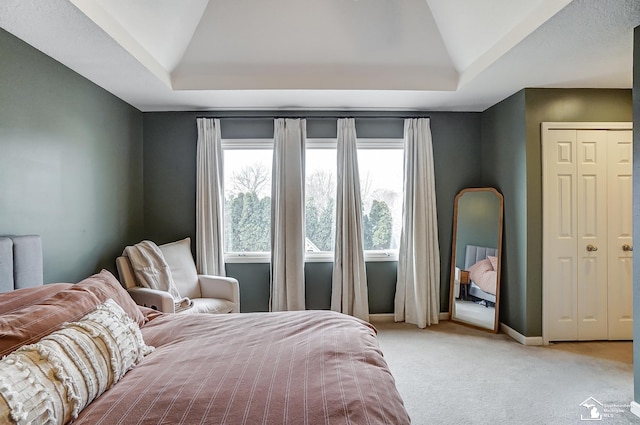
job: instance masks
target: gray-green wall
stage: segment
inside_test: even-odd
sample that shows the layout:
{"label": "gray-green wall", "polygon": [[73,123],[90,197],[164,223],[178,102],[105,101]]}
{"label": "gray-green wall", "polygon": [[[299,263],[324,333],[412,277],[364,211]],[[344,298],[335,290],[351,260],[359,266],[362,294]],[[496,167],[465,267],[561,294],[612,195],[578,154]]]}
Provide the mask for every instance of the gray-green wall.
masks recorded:
{"label": "gray-green wall", "polygon": [[505,211],[504,248],[501,301],[501,321],[525,336],[542,336],[542,191],[541,122],[632,121],[631,90],[619,89],[524,89],[485,111],[482,115],[482,142],[484,153],[483,183],[500,189],[505,199]]}
{"label": "gray-green wall", "polygon": [[0,28],[0,234],[38,234],[42,235],[45,282],[67,281],[76,282],[102,268],[114,269],[114,259],[126,244],[140,238],[142,226],[142,113]]}
{"label": "gray-green wall", "polygon": [[[321,119],[328,116],[355,116],[358,137],[403,137],[403,117],[411,114],[396,113],[397,118],[381,119],[357,119],[363,117],[380,114],[349,111],[316,112],[308,111],[256,111],[239,113],[227,112],[211,113],[183,112],[144,113],[144,209],[145,237],[161,243],[188,236],[195,237],[196,142],[197,138],[196,117],[207,115],[221,118],[222,138],[246,138],[273,137],[273,116],[299,116],[307,118],[308,138],[336,137],[335,120]],[[441,311],[448,311],[453,204],[455,196],[461,188],[480,186],[481,172],[477,159],[482,155],[480,147],[480,113],[466,113],[423,112],[414,116],[430,115],[435,163],[436,192],[438,207],[439,239],[441,251]],[[227,264],[227,274],[239,279],[243,311],[263,311],[268,309],[269,279],[269,264]],[[392,313],[397,264],[393,262],[367,263],[370,313]],[[319,309],[330,307],[331,263],[308,263],[306,269],[307,307]],[[230,118],[239,116],[263,116],[266,118],[248,119]]]}
{"label": "gray-green wall", "polygon": [[525,273],[526,237],[526,179],[524,173],[526,167],[525,136],[525,112],[524,91],[520,91],[484,112],[482,116],[482,147],[484,153],[482,167],[484,185],[495,188],[504,195],[502,260],[499,315],[501,321],[519,332],[524,333],[526,308],[526,277]]}

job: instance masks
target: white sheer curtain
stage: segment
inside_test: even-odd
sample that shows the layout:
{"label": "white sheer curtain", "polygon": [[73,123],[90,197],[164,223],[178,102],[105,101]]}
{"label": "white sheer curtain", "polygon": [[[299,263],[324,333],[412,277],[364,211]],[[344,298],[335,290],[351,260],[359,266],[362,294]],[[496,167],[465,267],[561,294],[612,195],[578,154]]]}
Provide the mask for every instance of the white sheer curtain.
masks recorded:
{"label": "white sheer curtain", "polygon": [[354,119],[339,119],[337,123],[337,184],[336,207],[336,226],[331,305],[332,310],[348,314],[367,321],[369,321],[368,295],[363,243],[362,207],[357,154],[357,143]]}
{"label": "white sheer curtain", "polygon": [[440,267],[433,156],[432,140],[429,119],[406,119],[404,129],[404,186],[402,227],[399,251],[398,276],[395,299],[395,321],[402,321],[415,324],[421,328],[438,323],[440,298],[439,294],[440,280]]}
{"label": "white sheer curtain", "polygon": [[270,311],[305,310],[304,258],[305,252],[305,194],[304,190],[305,170],[306,121],[302,119],[275,119],[274,124],[274,140],[272,178],[271,237],[271,268]]}
{"label": "white sheer curtain", "polygon": [[196,263],[199,273],[212,275],[225,276],[225,270],[223,244],[223,208],[224,204],[223,181],[223,164],[220,128],[220,123],[218,119],[204,118],[197,118],[198,135],[197,146],[197,177],[196,200]]}

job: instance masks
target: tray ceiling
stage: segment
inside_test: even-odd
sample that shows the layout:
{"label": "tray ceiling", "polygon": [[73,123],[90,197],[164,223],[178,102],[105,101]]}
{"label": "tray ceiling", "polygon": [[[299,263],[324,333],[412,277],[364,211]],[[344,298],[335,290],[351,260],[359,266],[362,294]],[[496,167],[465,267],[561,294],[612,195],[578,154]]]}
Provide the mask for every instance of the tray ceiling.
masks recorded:
{"label": "tray ceiling", "polygon": [[524,87],[631,87],[633,28],[640,24],[640,3],[636,0],[274,0],[52,0],[4,0],[0,6],[0,26],[134,106],[143,111],[211,109],[415,109],[481,111]]}

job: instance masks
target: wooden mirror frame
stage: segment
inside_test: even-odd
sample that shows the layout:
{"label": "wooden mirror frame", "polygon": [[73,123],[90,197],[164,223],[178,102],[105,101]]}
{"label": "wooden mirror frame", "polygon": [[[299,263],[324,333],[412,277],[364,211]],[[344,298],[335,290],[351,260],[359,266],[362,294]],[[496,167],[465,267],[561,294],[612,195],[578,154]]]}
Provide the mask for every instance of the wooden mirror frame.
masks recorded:
{"label": "wooden mirror frame", "polygon": [[[451,321],[473,327],[478,329],[497,333],[499,329],[499,311],[501,279],[502,257],[503,257],[502,248],[503,223],[504,209],[504,200],[502,194],[494,188],[488,187],[472,188],[463,189],[456,195],[454,203],[453,231],[452,238],[452,248],[450,278],[450,294],[449,317]],[[473,192],[490,192],[494,194],[499,201],[498,233],[497,238],[498,263],[496,278],[496,295],[494,321],[493,329],[485,327],[463,320],[459,320],[454,317],[455,281],[456,260],[457,250],[458,226],[459,200],[464,194]]]}

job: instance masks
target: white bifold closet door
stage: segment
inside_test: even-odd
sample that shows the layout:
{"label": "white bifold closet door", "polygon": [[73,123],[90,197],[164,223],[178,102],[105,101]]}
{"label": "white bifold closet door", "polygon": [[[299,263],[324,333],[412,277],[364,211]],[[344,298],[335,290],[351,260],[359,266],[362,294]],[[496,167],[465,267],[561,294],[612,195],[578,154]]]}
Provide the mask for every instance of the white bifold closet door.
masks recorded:
{"label": "white bifold closet door", "polygon": [[632,251],[632,189],[631,185],[632,149],[632,130],[553,129],[543,127],[543,306],[545,341],[632,339]]}
{"label": "white bifold closet door", "polygon": [[632,256],[632,214],[633,210],[632,199],[632,161],[633,139],[631,131],[608,131],[608,138],[608,228],[608,340],[631,340],[633,332],[632,297]]}

